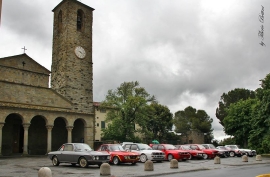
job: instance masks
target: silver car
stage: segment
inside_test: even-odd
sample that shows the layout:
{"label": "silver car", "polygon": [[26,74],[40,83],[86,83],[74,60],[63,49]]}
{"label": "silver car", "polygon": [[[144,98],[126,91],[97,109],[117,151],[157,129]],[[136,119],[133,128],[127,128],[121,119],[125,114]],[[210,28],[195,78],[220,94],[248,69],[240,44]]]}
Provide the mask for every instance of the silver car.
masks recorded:
{"label": "silver car", "polygon": [[144,163],[145,162],[148,160],[154,161],[161,162],[165,160],[165,153],[159,150],[153,150],[149,145],[140,143],[127,143],[123,145],[123,147],[124,149],[132,152],[136,152],[140,154],[140,161]]}
{"label": "silver car", "polygon": [[61,163],[69,163],[75,166],[77,164],[82,167],[88,167],[88,165],[96,165],[101,166],[102,163],[109,163],[110,158],[110,154],[106,152],[100,152],[92,150],[90,146],[88,144],[80,143],[64,143],[57,151],[53,151],[48,153],[48,157],[52,160],[52,165],[57,166]]}

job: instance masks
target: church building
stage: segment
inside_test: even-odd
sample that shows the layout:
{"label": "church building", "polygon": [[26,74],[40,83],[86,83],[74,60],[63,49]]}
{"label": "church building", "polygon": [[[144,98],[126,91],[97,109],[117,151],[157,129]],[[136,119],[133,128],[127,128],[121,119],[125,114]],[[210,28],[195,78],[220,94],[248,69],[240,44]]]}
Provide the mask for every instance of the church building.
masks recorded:
{"label": "church building", "polygon": [[[63,143],[70,142],[83,142],[88,144],[93,148],[95,133],[95,125],[93,103],[93,73],[92,50],[92,36],[93,14],[94,9],[76,0],[63,0],[52,10],[54,14],[53,25],[53,35],[51,72],[42,66],[29,56],[25,54],[0,58],[0,70],[1,74],[0,81],[0,155],[7,156],[16,154],[29,155],[43,155],[51,151],[57,150]],[[48,86],[51,81],[51,87]]]}

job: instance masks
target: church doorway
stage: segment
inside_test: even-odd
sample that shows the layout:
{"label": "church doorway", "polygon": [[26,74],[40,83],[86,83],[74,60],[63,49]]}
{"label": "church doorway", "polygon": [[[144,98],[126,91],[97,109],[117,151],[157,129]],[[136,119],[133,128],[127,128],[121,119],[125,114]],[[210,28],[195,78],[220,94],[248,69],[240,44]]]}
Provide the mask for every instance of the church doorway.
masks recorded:
{"label": "church doorway", "polygon": [[46,154],[47,150],[47,132],[45,119],[41,116],[35,116],[31,121],[31,123],[28,132],[28,154],[33,155],[42,155]]}
{"label": "church doorway", "polygon": [[54,124],[52,131],[52,151],[55,151],[59,149],[62,144],[67,143],[68,133],[66,127],[67,126],[65,121],[64,118],[59,117],[55,119]]}
{"label": "church doorway", "polygon": [[72,132],[72,142],[75,143],[84,143],[84,123],[81,119],[77,119],[74,123],[74,126]]}
{"label": "church doorway", "polygon": [[6,117],[5,123],[3,127],[2,138],[2,153],[4,156],[7,155],[14,155],[23,153],[23,149],[24,133],[24,129],[22,125],[22,119],[20,115],[16,114],[11,114]]}

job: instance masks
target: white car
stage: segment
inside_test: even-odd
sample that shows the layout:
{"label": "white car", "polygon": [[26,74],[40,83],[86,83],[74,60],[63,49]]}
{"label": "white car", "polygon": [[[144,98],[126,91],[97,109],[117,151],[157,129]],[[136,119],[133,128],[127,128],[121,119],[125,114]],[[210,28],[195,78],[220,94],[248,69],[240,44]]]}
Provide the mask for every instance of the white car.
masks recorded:
{"label": "white car", "polygon": [[140,161],[144,163],[145,162],[148,160],[154,161],[161,162],[165,160],[165,153],[159,150],[153,150],[149,145],[140,143],[125,143],[123,146],[124,149],[128,151],[134,152],[138,152],[140,155]]}
{"label": "white car", "polygon": [[256,156],[256,150],[247,149],[243,149],[241,148],[237,145],[225,145],[225,147],[228,147],[234,150],[238,150],[241,151],[242,155],[246,155],[251,157]]}

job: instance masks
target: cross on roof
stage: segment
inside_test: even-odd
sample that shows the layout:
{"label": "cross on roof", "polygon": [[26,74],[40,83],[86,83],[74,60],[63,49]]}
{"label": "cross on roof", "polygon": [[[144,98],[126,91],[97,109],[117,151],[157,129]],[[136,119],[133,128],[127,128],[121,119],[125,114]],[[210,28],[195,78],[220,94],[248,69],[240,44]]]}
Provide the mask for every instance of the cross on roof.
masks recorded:
{"label": "cross on roof", "polygon": [[24,54],[27,49],[26,50],[25,45],[22,49],[24,50]]}

